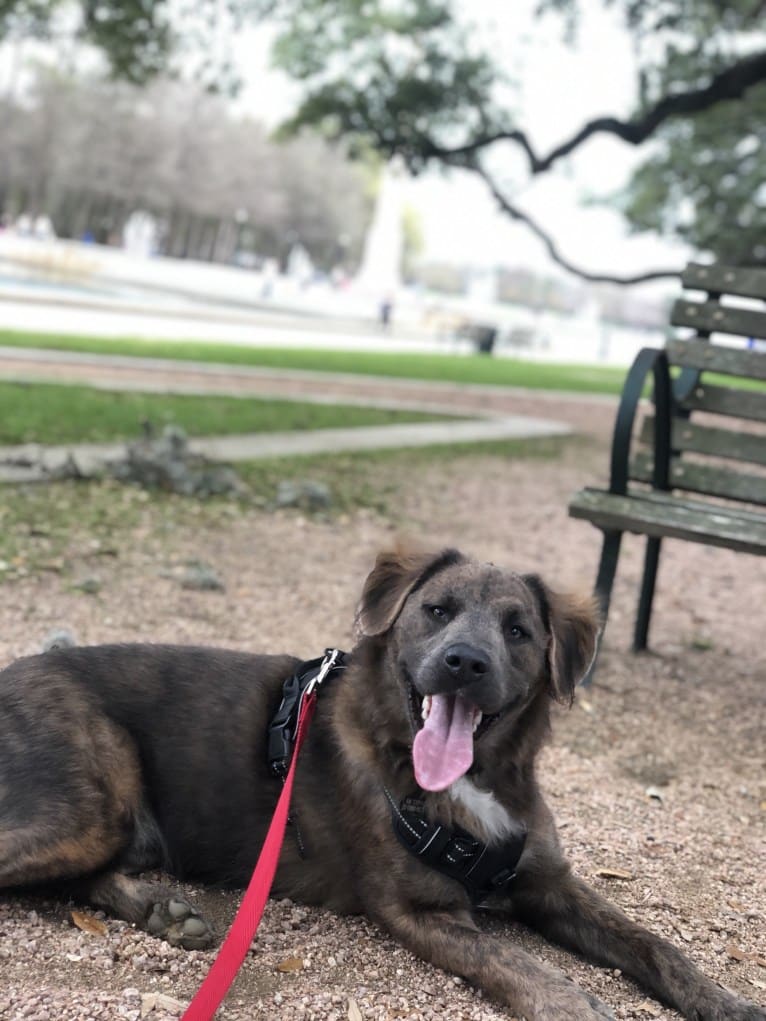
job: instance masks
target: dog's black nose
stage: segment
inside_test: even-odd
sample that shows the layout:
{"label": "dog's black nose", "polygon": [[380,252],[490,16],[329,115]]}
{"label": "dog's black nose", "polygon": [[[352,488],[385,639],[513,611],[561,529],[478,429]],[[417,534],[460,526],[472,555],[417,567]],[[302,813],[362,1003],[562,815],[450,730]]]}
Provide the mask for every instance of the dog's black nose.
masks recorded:
{"label": "dog's black nose", "polygon": [[490,664],[488,656],[480,650],[465,643],[455,643],[446,649],[444,655],[444,662],[449,672],[454,678],[458,686],[463,686],[474,682],[480,679],[489,672]]}

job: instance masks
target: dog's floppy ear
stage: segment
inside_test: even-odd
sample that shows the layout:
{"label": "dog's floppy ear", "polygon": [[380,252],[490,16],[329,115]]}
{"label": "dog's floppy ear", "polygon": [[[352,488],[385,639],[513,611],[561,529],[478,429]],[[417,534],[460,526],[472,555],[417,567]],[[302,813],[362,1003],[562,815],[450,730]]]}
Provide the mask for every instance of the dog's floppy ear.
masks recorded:
{"label": "dog's floppy ear", "polygon": [[527,575],[523,579],[538,598],[544,622],[549,633],[548,662],[550,693],[554,698],[571,704],[576,686],[587,674],[596,654],[601,624],[598,603],[595,597],[555,593],[536,575]]}
{"label": "dog's floppy ear", "polygon": [[431,576],[446,567],[464,560],[462,554],[453,549],[446,549],[438,553],[408,552],[397,551],[379,553],[372,571],[366,579],[356,617],[357,630],[364,636],[370,637],[383,634],[390,629],[396,620],[408,596]]}

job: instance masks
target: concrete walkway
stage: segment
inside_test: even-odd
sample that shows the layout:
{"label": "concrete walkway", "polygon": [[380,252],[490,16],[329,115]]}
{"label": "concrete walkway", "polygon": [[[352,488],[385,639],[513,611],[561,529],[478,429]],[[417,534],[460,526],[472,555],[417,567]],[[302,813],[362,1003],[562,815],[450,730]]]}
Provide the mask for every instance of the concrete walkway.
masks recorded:
{"label": "concrete walkway", "polygon": [[[0,378],[10,381],[76,383],[112,390],[140,390],[146,392],[271,397],[311,402],[379,406],[467,416],[455,421],[198,438],[190,440],[190,448],[215,460],[236,461],[365,450],[414,447],[499,440],[563,436],[606,413],[611,420],[614,400],[597,396],[539,392],[510,388],[313,372],[263,369],[253,367],[0,347]],[[72,456],[85,475],[124,453],[124,443],[42,446],[33,444],[0,448],[0,481],[30,481],[48,477]]]}
{"label": "concrete walkway", "polygon": [[[446,444],[562,436],[571,434],[570,426],[552,421],[518,416],[504,419],[464,421],[296,431],[195,438],[189,440],[189,450],[214,460],[230,462],[354,451],[422,447]],[[27,445],[0,447],[0,482],[42,481],[54,474],[72,458],[83,475],[96,474],[109,462],[125,454],[125,443],[104,444],[76,444],[57,446]]]}

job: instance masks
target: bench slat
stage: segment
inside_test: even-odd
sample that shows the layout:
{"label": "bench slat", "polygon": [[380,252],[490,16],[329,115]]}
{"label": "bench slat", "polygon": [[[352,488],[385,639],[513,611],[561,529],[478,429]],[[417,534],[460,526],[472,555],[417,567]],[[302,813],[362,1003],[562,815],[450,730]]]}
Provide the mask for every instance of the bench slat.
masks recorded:
{"label": "bench slat", "polygon": [[[704,454],[762,465],[766,465],[766,436],[756,433],[744,433],[722,428],[704,426],[674,418],[671,427],[671,447],[675,450]],[[647,415],[643,421],[639,437],[642,443],[653,444],[655,418]]]}
{"label": "bench slat", "polygon": [[[670,465],[670,482],[673,488],[755,504],[766,504],[766,476],[742,473],[726,468],[720,468],[672,458]],[[650,454],[640,453],[632,460],[630,473],[631,477],[640,481],[651,482],[653,459]]]}
{"label": "bench slat", "polygon": [[[759,525],[764,522],[763,511],[756,507],[737,506],[735,507],[725,507],[724,511],[746,521],[751,521]],[[712,510],[717,510],[718,505],[713,505],[706,499],[696,499],[692,496],[685,494],[682,498],[683,504],[691,510],[698,510],[706,514]],[[642,498],[650,501],[654,500],[663,503],[667,502],[668,494],[662,491],[646,490],[636,494]]]}
{"label": "bench slat", "polygon": [[669,495],[663,500],[656,492],[651,500],[638,496],[620,496],[589,488],[576,494],[569,506],[569,512],[572,517],[588,520],[598,527],[607,530],[634,531],[656,537],[672,537],[760,555],[766,554],[766,520],[757,523],[749,516],[741,516],[734,510],[716,507],[704,510]]}
{"label": "bench slat", "polygon": [[754,421],[766,421],[766,394],[755,391],[742,391],[732,388],[704,383],[699,383],[688,397],[680,403],[680,407],[688,411],[700,410],[723,415],[730,415]]}
{"label": "bench slat", "polygon": [[689,327],[705,333],[712,332],[748,337],[762,338],[766,336],[766,313],[748,308],[725,306],[715,301],[697,302],[682,297],[674,303],[671,313],[670,321],[673,326]]}
{"label": "bench slat", "polygon": [[727,294],[766,300],[766,271],[759,269],[742,268],[717,265],[704,265],[697,263],[690,263],[682,274],[682,283],[684,287],[722,294]]}
{"label": "bench slat", "polygon": [[[708,371],[713,371],[737,377],[745,377],[758,380],[766,380],[766,353],[725,347],[700,340],[670,340],[665,347],[671,364]],[[764,320],[766,324],[766,314]]]}

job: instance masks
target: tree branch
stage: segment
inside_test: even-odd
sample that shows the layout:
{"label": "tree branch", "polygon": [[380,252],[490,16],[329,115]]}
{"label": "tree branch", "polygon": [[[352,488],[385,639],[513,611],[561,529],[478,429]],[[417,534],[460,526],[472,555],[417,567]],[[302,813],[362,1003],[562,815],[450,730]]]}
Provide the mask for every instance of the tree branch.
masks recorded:
{"label": "tree branch", "polygon": [[516,130],[485,134],[462,146],[454,148],[439,147],[429,139],[424,147],[423,155],[450,161],[455,158],[469,156],[499,141],[511,141],[519,145],[526,153],[532,174],[536,175],[547,171],[555,162],[568,155],[595,134],[611,134],[634,146],[638,146],[648,138],[666,121],[676,116],[697,114],[723,101],[741,98],[747,90],[766,80],[766,50],[743,58],[716,74],[707,86],[664,97],[640,116],[628,121],[609,116],[597,118],[588,122],[568,140],[556,147],[545,156],[538,156],[524,131]]}
{"label": "tree branch", "polygon": [[503,212],[515,220],[524,223],[543,243],[552,260],[564,269],[586,281],[594,283],[611,283],[619,285],[632,285],[680,276],[681,269],[663,269],[630,276],[616,276],[608,274],[594,273],[581,269],[570,262],[561,254],[551,236],[531,217],[508,199],[501,191],[489,173],[474,160],[462,162],[462,166],[475,172],[483,179]]}

